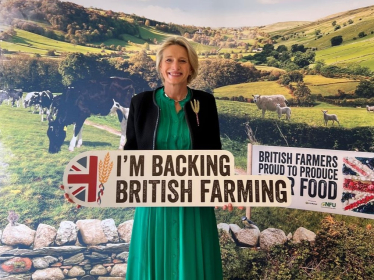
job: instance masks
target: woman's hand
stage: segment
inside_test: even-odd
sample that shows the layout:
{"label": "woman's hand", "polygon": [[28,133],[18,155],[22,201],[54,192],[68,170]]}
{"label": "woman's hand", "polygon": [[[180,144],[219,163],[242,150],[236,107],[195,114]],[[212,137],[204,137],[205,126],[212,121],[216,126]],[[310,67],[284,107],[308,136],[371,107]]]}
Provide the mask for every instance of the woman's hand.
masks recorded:
{"label": "woman's hand", "polygon": [[[230,203],[227,205],[222,206],[222,209],[225,210],[227,209],[229,212],[233,211],[233,207],[231,203]],[[239,210],[243,210],[244,208],[243,206],[239,206],[237,207]],[[218,206],[214,207],[217,209],[218,209]]]}

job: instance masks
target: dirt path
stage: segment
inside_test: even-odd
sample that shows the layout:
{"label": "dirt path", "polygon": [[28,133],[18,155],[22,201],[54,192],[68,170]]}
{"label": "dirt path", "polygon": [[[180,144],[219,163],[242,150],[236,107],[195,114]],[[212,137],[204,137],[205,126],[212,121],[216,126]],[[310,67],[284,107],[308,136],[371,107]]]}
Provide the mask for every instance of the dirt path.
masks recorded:
{"label": "dirt path", "polygon": [[121,136],[121,132],[118,130],[112,128],[108,126],[104,125],[97,124],[92,122],[93,121],[86,120],[84,124],[89,125],[95,127],[99,129],[101,129],[118,136]]}
{"label": "dirt path", "polygon": [[[93,121],[86,120],[85,123],[87,125],[89,125],[108,132],[118,136],[121,136],[121,132],[108,126],[104,125],[97,124],[92,122]],[[235,168],[235,174],[238,175],[247,175],[247,173],[245,170],[237,168]]]}

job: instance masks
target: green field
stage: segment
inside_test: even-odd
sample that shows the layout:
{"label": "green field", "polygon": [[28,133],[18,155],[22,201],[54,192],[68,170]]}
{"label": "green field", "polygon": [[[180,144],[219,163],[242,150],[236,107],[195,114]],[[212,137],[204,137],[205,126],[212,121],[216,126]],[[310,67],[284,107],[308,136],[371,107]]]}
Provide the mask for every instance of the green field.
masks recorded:
{"label": "green field", "polygon": [[13,52],[22,52],[32,54],[37,53],[43,55],[49,50],[56,50],[57,53],[70,52],[80,52],[85,53],[89,52],[94,53],[100,53],[102,49],[82,46],[78,45],[74,45],[70,43],[59,41],[19,29],[15,29],[17,35],[12,38],[9,42],[5,41],[0,42],[1,48],[6,49]]}
{"label": "green field", "polygon": [[352,42],[349,44],[345,44],[338,46],[333,47],[323,50],[316,52],[316,60],[324,60],[328,64],[351,64],[353,63],[368,67],[373,71],[374,69],[374,36],[362,38]]}
{"label": "green field", "polygon": [[281,94],[288,98],[292,97],[286,88],[275,82],[271,81],[258,81],[260,82],[245,83],[227,86],[221,87],[214,90],[214,95],[217,97],[235,97],[242,96],[246,98],[253,98],[252,94],[253,95],[257,95],[256,94],[260,95]]}
{"label": "green field", "polygon": [[[23,108],[13,108],[3,103],[0,107],[0,146],[2,154],[0,168],[7,164],[6,171],[9,175],[1,178],[0,203],[4,209],[12,209],[17,211],[23,224],[30,225],[35,228],[38,223],[45,223],[57,226],[63,220],[70,220],[74,221],[78,219],[93,218],[101,219],[112,218],[119,223],[133,218],[133,209],[129,208],[123,209],[115,209],[83,208],[79,210],[63,199],[63,191],[59,189],[64,169],[68,162],[76,155],[82,152],[92,150],[110,150],[117,149],[119,142],[119,137],[93,127],[85,125],[83,132],[83,146],[73,152],[68,152],[68,144],[72,135],[73,126],[68,126],[67,136],[59,154],[48,154],[49,141],[46,133],[48,126],[47,122],[41,122],[39,114],[32,114]],[[7,224],[7,211],[0,211],[0,228]],[[0,173],[5,172],[0,169]]]}
{"label": "green field", "polygon": [[[267,31],[273,36],[279,36],[287,38],[286,40],[278,39],[275,46],[282,45],[289,47],[295,44],[302,44],[306,47],[311,48],[317,48],[316,56],[316,60],[324,59],[327,64],[337,64],[358,63],[362,66],[368,67],[374,71],[374,34],[371,33],[374,31],[374,6],[370,6],[333,15],[320,19],[316,21],[292,26],[292,22],[289,23],[289,28],[281,28],[285,23],[278,23],[261,29]],[[337,36],[343,36],[343,44],[340,46],[331,47],[331,38]],[[331,23],[335,22],[342,28],[335,30],[335,26]],[[359,38],[358,34],[363,31],[367,36]],[[315,30],[319,30],[322,37],[317,38]],[[354,22],[349,24],[350,19]]]}
{"label": "green field", "polygon": [[[291,107],[292,113],[290,122],[295,123],[305,123],[311,126],[324,126],[323,114],[320,110],[328,110],[328,114],[336,114],[342,127],[350,128],[357,127],[374,126],[374,113],[367,112],[366,108],[361,108],[339,107],[325,103],[321,103],[314,107]],[[256,104],[252,103],[238,102],[221,100],[217,100],[217,105],[219,113],[224,113],[236,116],[246,116],[250,118],[261,118],[262,111],[257,108]],[[264,118],[277,120],[278,116],[276,112],[271,112],[267,111]],[[286,121],[284,115],[281,121]],[[327,126],[332,126],[331,120]]]}
{"label": "green field", "polygon": [[[219,98],[226,97],[239,97],[240,95],[246,98],[252,98],[254,94],[264,95],[283,94],[287,99],[294,97],[289,93],[288,89],[279,84],[275,81],[261,81],[257,82],[245,83],[221,87],[214,90],[214,95]],[[328,78],[318,75],[305,75],[304,81],[311,91],[312,94],[321,94],[322,96],[335,95],[338,93],[338,89],[348,93],[354,91],[359,83],[359,81],[342,78],[334,79],[336,78]],[[272,69],[267,68],[268,71]]]}
{"label": "green field", "polygon": [[311,91],[312,94],[321,94],[322,96],[331,95],[336,95],[338,92],[338,90],[344,91],[345,93],[354,92],[354,91],[359,83],[359,81],[341,78],[328,78],[318,75],[307,75],[304,77],[304,81]]}

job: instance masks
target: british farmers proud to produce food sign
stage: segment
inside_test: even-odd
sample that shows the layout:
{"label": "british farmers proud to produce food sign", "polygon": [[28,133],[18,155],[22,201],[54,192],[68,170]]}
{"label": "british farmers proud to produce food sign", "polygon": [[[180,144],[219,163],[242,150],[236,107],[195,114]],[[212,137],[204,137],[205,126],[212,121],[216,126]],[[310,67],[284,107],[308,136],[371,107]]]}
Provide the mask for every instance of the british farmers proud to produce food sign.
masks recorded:
{"label": "british farmers proud to produce food sign", "polygon": [[340,151],[334,150],[315,149],[282,147],[276,146],[266,146],[254,145],[249,153],[249,159],[252,163],[252,174],[273,175],[285,175],[291,180],[291,186],[292,202],[289,208],[301,209],[347,215],[368,218],[373,218],[374,210],[374,154],[366,152]]}

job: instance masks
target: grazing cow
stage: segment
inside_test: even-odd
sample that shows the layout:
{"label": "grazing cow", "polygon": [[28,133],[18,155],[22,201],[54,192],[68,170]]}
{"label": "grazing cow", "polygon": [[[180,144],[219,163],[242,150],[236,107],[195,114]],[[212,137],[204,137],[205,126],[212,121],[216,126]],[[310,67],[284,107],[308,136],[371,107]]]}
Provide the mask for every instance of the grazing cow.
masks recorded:
{"label": "grazing cow", "polygon": [[56,116],[58,111],[58,107],[60,106],[63,95],[57,95],[56,97],[55,95],[50,106],[50,108],[49,113],[47,117],[48,117],[48,121],[52,121],[54,116],[55,118]]}
{"label": "grazing cow", "polygon": [[7,92],[3,90],[0,90],[0,104],[1,106],[2,102],[10,98],[9,97],[9,96]]}
{"label": "grazing cow", "polygon": [[12,106],[15,106],[16,103],[16,107],[17,107],[21,106],[19,105],[21,97],[22,99],[23,93],[22,89],[11,89],[7,91],[9,97],[8,101],[11,100],[12,104]]}
{"label": "grazing cow", "polygon": [[123,150],[126,140],[126,133],[128,117],[129,112],[129,108],[125,108],[113,99],[114,104],[110,112],[111,113],[112,113],[116,112],[120,123],[121,123],[121,135],[119,149],[122,150]]}
{"label": "grazing cow", "polygon": [[69,150],[73,151],[76,145],[78,147],[82,145],[82,139],[77,140],[84,122],[90,115],[108,115],[113,105],[113,99],[117,101],[122,106],[129,107],[131,99],[135,92],[131,80],[126,78],[113,77],[100,81],[92,80],[79,82],[62,94],[60,102],[57,108],[58,112],[54,120],[51,115],[47,133],[49,140],[49,153],[56,153],[60,150],[66,136],[66,126],[75,123],[74,133],[69,146]]}
{"label": "grazing cow", "polygon": [[29,94],[28,92],[23,100],[24,109],[25,108],[30,107],[32,106],[32,102],[36,99],[39,94],[39,92],[29,92]]}
{"label": "grazing cow", "polygon": [[39,110],[39,114],[41,115],[41,121],[45,120],[44,119],[44,113],[46,113],[48,117],[50,109],[53,99],[53,94],[48,90],[45,91],[39,92],[32,92],[27,94],[24,100],[24,106],[27,107],[35,106],[35,109],[37,106]]}

